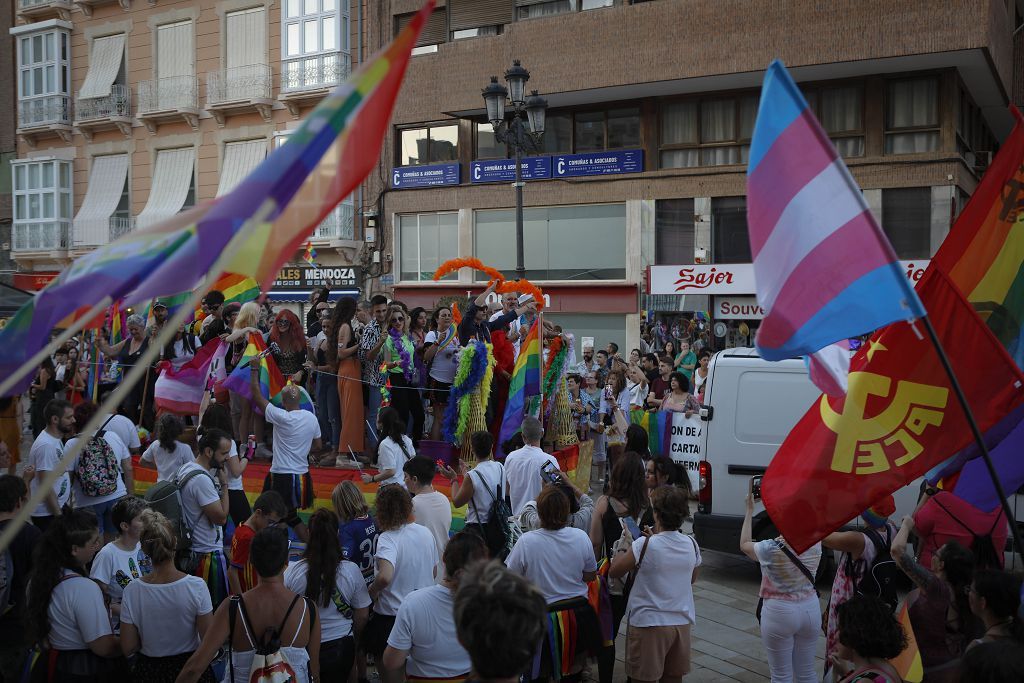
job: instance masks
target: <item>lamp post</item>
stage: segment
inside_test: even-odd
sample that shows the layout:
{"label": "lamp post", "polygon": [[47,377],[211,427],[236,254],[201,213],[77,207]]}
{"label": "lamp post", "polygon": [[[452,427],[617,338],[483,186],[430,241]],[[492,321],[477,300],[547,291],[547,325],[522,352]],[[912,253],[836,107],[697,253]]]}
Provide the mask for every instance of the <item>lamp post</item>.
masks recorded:
{"label": "lamp post", "polygon": [[[521,162],[524,151],[539,151],[544,130],[547,101],[534,90],[530,95],[526,96],[526,83],[530,77],[529,71],[523,67],[517,59],[504,75],[508,88],[500,84],[496,76],[492,76],[488,85],[482,92],[489,120],[495,133],[496,140],[509,145],[514,151],[515,170],[516,218],[516,279],[525,279],[522,177]],[[506,111],[510,108],[511,116],[506,121]]]}

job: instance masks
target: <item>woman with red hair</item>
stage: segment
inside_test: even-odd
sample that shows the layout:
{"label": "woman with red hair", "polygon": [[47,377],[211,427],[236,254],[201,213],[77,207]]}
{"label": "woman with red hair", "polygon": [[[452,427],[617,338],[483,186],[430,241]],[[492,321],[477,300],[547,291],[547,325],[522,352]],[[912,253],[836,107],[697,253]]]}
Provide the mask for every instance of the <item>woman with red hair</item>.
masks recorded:
{"label": "woman with red hair", "polygon": [[268,344],[276,343],[277,347],[273,347],[272,355],[278,367],[286,379],[290,379],[294,384],[302,386],[305,380],[306,370],[305,366],[310,360],[302,325],[296,314],[287,309],[282,309],[276,315],[273,326],[269,335]]}

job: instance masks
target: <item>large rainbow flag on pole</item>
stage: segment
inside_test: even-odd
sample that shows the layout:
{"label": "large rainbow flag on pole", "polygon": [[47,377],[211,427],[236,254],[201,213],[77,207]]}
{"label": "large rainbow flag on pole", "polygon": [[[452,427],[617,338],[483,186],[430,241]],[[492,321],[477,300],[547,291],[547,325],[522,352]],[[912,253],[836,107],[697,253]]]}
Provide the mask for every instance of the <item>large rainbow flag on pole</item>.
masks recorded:
{"label": "large rainbow flag on pole", "polygon": [[520,346],[520,353],[515,363],[509,386],[509,393],[499,435],[499,442],[496,446],[496,452],[502,453],[501,444],[521,430],[528,397],[540,395],[541,389],[540,383],[541,375],[541,358],[539,336],[539,316]]}
{"label": "large rainbow flag on pole", "polygon": [[[289,143],[275,150],[228,195],[203,203],[144,230],[134,231],[76,260],[15,315],[0,334],[0,377],[10,377],[47,343],[54,325],[83,308],[108,298],[131,305],[174,294],[201,281],[227,248],[234,258],[223,271],[251,277],[268,287],[282,264],[291,258],[325,216],[375,168],[411,51],[436,2],[429,0],[394,40],[319,103],[290,138]],[[18,391],[32,379],[26,374],[7,394]]]}

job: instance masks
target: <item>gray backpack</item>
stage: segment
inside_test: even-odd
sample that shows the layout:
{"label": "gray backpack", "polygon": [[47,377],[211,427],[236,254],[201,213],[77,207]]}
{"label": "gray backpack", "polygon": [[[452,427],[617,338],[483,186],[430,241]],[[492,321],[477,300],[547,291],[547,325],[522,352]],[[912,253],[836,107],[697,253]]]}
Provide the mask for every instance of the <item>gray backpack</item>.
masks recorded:
{"label": "gray backpack", "polygon": [[159,481],[146,491],[144,498],[151,509],[164,515],[171,523],[177,535],[177,542],[176,549],[179,556],[190,553],[192,546],[192,527],[185,515],[181,497],[181,492],[187,483],[197,476],[204,474],[213,479],[209,473],[201,469],[194,469],[181,477],[176,477],[170,481]]}

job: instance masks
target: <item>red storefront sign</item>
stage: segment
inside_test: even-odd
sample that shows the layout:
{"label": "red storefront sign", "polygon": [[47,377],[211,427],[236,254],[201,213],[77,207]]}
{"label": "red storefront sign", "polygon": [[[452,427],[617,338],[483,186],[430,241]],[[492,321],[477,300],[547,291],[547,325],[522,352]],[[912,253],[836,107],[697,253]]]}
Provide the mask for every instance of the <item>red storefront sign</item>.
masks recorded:
{"label": "red storefront sign", "polygon": [[[604,285],[595,283],[584,285],[540,285],[545,295],[546,303],[545,311],[552,313],[630,314],[639,311],[638,290],[636,285]],[[397,285],[394,289],[394,298],[404,303],[410,308],[421,307],[431,310],[441,298],[448,296],[475,297],[482,291],[483,284],[470,287],[460,284],[444,284],[427,286]]]}
{"label": "red storefront sign", "polygon": [[13,274],[13,282],[14,286],[27,291],[41,291],[47,284],[58,276],[60,272],[24,272]]}

